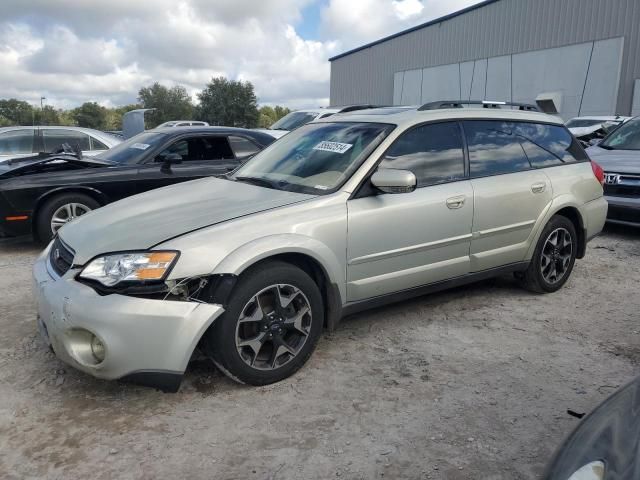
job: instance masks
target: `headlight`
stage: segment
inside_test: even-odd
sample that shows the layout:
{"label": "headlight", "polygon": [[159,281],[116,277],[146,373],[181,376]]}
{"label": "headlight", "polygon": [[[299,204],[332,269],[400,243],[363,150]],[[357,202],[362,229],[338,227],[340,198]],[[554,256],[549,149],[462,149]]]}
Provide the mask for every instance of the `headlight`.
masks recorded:
{"label": "headlight", "polygon": [[85,267],[80,274],[80,278],[97,281],[106,286],[113,286],[121,282],[129,281],[138,282],[160,280],[164,279],[175,262],[178,256],[178,252],[164,251],[155,251],[151,252],[119,253],[96,258]]}

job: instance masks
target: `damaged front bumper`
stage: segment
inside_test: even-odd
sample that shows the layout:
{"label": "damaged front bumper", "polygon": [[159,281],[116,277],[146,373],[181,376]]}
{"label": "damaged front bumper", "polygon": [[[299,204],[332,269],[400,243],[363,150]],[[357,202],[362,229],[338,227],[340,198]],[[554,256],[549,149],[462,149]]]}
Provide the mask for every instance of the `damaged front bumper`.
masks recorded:
{"label": "damaged front bumper", "polygon": [[[100,295],[91,287],[78,282],[74,278],[78,270],[71,270],[61,277],[57,276],[49,264],[48,248],[38,258],[33,268],[33,288],[38,307],[39,328],[59,359],[79,370],[101,379],[127,379],[169,391],[176,391],[195,347],[206,330],[225,310],[222,305],[185,301],[148,299],[117,294]],[[102,352],[97,358],[93,353],[92,346],[97,337]]]}

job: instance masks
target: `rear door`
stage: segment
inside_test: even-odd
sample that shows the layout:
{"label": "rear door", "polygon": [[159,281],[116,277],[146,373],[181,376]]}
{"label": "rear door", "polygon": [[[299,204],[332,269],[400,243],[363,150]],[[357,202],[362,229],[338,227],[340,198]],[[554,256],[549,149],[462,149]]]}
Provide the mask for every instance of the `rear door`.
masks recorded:
{"label": "rear door", "polygon": [[[187,135],[175,139],[154,157],[149,159],[145,164],[139,166],[137,184],[138,193],[152,189],[188,180],[223,174],[235,168],[239,163],[234,154],[226,135]],[[182,158],[182,163],[171,165],[169,169],[162,169],[162,158],[170,154],[179,154]]]}
{"label": "rear door", "polygon": [[470,182],[466,177],[462,135],[458,122],[444,122],[418,126],[401,135],[385,154],[378,169],[389,168],[412,171],[416,175],[417,187],[412,193],[387,194],[371,191],[348,201],[347,296],[350,302],[401,291],[469,273],[469,254],[473,208],[473,194]]}
{"label": "rear door", "polygon": [[534,225],[550,205],[553,194],[550,180],[544,171],[532,168],[523,145],[524,139],[515,122],[495,120],[463,121],[469,155],[471,183],[474,195],[473,236],[471,243],[471,271],[476,272],[523,261],[532,237]]}

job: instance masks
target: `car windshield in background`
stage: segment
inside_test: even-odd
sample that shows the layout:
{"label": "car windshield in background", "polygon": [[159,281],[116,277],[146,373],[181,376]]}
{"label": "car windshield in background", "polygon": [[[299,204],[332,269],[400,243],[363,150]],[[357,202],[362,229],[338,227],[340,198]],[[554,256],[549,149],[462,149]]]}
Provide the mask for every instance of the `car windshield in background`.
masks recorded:
{"label": "car windshield in background", "polygon": [[612,150],[640,150],[640,116],[627,122],[619,127],[603,140],[600,144],[601,147]]}
{"label": "car windshield in background", "polygon": [[107,160],[118,164],[137,163],[138,159],[150,148],[154,148],[166,138],[166,134],[152,132],[143,132],[131,138],[100,154],[96,158],[103,160]]}
{"label": "car windshield in background", "polygon": [[291,112],[273,124],[269,129],[276,130],[285,130],[289,131],[293,130],[314,120],[317,115],[316,113],[308,112]]}
{"label": "car windshield in background", "polygon": [[605,120],[585,119],[573,119],[566,123],[566,128],[576,128],[593,126],[605,123]]}
{"label": "car windshield in background", "polygon": [[339,122],[341,123],[326,123],[308,124],[285,136],[257,155],[233,174],[232,179],[271,188],[314,194],[324,194],[336,189],[346,180],[368,155],[395,126],[386,124]]}

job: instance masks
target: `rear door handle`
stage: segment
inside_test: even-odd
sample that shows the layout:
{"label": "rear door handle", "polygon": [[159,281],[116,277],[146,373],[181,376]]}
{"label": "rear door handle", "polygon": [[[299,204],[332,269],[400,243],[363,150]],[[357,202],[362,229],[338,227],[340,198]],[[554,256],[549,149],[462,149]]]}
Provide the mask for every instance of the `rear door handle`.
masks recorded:
{"label": "rear door handle", "polygon": [[542,182],[538,183],[536,183],[532,185],[531,186],[531,191],[534,193],[540,193],[544,192],[546,188],[546,184]]}
{"label": "rear door handle", "polygon": [[465,196],[458,196],[454,197],[451,197],[446,200],[446,204],[449,209],[458,209],[462,207],[464,205],[466,198]]}

